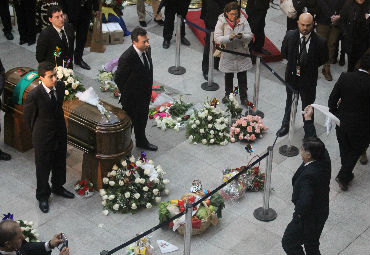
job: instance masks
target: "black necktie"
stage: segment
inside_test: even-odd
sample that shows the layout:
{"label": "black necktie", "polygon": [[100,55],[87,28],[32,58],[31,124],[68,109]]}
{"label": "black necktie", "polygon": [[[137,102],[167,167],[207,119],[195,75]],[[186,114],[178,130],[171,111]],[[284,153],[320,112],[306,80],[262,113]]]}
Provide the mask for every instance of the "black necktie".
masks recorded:
{"label": "black necktie", "polygon": [[55,93],[54,95],[54,90],[51,90],[50,92],[51,102],[53,106],[56,106],[57,101],[56,100]]}
{"label": "black necktie", "polygon": [[150,70],[148,60],[146,56],[145,52],[142,53],[144,64],[144,66],[149,70]]}
{"label": "black necktie", "polygon": [[304,35],[302,38],[302,40],[300,46],[299,64],[301,66],[305,66],[307,61],[307,54],[306,43],[306,39]]}
{"label": "black necktie", "polygon": [[64,49],[68,49],[68,44],[66,35],[64,30],[62,28],[61,31],[60,31],[62,35],[62,41],[63,47]]}

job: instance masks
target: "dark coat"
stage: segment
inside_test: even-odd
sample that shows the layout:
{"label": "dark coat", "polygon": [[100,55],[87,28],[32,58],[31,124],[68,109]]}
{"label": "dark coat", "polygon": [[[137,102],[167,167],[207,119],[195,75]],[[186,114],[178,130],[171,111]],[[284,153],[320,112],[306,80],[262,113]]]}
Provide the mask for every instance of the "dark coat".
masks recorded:
{"label": "dark coat", "polygon": [[[62,5],[63,12],[67,14],[70,21],[73,22],[73,20],[78,20],[80,15],[86,15],[91,18],[91,11],[90,10],[98,11],[99,7],[98,0],[59,0],[61,7]],[[85,1],[85,5],[82,9],[80,2]],[[86,12],[85,10],[89,10],[90,12]]]}
{"label": "dark coat", "polygon": [[1,97],[5,84],[5,70],[1,61],[1,58],[0,60],[0,106],[1,104]]}
{"label": "dark coat", "polygon": [[224,8],[226,4],[230,2],[234,2],[235,0],[202,0],[201,16],[200,16],[202,20],[203,18],[206,28],[213,31],[215,28],[218,18],[219,15],[224,12]]}
{"label": "dark coat", "polygon": [[258,12],[265,11],[269,8],[270,4],[270,0],[249,0],[247,5],[246,7],[246,11],[247,13],[254,12]]}
{"label": "dark coat", "polygon": [[[340,122],[340,129],[353,135],[360,136],[366,139],[370,136],[370,75],[364,72],[358,71],[353,72],[342,73],[335,85],[330,95],[328,102],[329,110],[339,118]],[[337,108],[339,98],[341,102]]]}
{"label": "dark coat", "polygon": [[50,255],[52,251],[46,252],[45,247],[45,242],[29,242],[23,241],[20,251],[22,255]]}
{"label": "dark coat", "polygon": [[125,110],[130,114],[128,115],[134,114],[145,115],[146,119],[151,97],[153,81],[153,67],[150,52],[147,55],[150,65],[150,71],[146,68],[132,45],[119,57],[118,67],[115,76],[115,81],[121,93],[120,102]]}
{"label": "dark coat", "polygon": [[70,59],[70,63],[69,68],[73,68],[74,44],[74,32],[73,28],[69,23],[65,23],[64,27],[68,40],[68,45],[69,43],[68,49],[62,49],[62,40],[59,35],[55,28],[51,25],[44,29],[40,34],[37,42],[36,49],[36,58],[39,63],[43,61],[48,61],[55,64],[55,59],[54,52],[58,46],[61,50],[60,57],[56,57],[57,65],[62,67],[63,63],[63,60]]}
{"label": "dark coat", "polygon": [[299,85],[301,87],[297,87],[297,78],[296,74],[297,68],[297,59],[299,55],[300,34],[298,29],[287,31],[287,32],[282,43],[281,51],[283,58],[287,59],[288,63],[286,68],[285,77],[286,81],[295,89],[300,89],[306,87],[317,87],[318,70],[319,66],[320,66],[327,62],[328,58],[328,49],[326,40],[318,35],[313,31],[311,32],[311,36],[307,59],[307,65],[301,69],[301,75]]}
{"label": "dark coat", "polygon": [[303,11],[304,7],[305,7],[309,10],[307,11],[313,15],[317,13],[317,0],[292,0],[293,4],[294,7],[297,12],[297,17],[298,19],[299,15],[303,13]]}
{"label": "dark coat", "polygon": [[323,24],[330,25],[331,23],[331,16],[337,14],[335,15],[339,15],[342,8],[346,1],[347,0],[317,0],[317,14],[315,19],[318,24]]}
{"label": "dark coat", "polygon": [[65,87],[63,82],[59,82],[55,85],[57,96],[57,104],[54,109],[51,103],[51,99],[41,84],[28,93],[24,106],[23,118],[24,118],[26,126],[31,130],[33,146],[37,149],[42,151],[45,150],[55,150],[59,143],[63,144],[67,142],[67,131],[62,107],[64,99]]}
{"label": "dark coat", "polygon": [[[329,197],[331,173],[331,164],[330,157],[326,149],[322,159],[314,161],[305,166],[304,161],[297,170],[292,179],[293,190],[292,197],[292,201],[295,206],[295,215],[304,219],[312,219],[312,217],[327,217],[329,213]],[[312,120],[310,121],[305,121],[304,123],[305,137],[309,137],[316,136],[315,128]]]}

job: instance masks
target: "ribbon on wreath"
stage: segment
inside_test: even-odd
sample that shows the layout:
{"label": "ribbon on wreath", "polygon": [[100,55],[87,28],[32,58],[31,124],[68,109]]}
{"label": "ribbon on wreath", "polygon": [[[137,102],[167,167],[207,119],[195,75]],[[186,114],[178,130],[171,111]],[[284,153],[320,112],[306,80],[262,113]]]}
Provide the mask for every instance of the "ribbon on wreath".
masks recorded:
{"label": "ribbon on wreath", "polygon": [[9,220],[14,220],[13,214],[9,213],[7,214],[3,214],[4,217],[3,217],[2,221]]}

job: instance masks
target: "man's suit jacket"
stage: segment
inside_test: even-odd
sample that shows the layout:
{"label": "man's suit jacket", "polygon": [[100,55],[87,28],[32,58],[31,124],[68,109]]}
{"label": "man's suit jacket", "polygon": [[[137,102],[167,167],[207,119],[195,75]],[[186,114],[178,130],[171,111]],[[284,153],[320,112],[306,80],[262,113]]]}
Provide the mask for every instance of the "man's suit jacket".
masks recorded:
{"label": "man's suit jacket", "polygon": [[150,71],[145,67],[134,47],[130,46],[121,56],[119,59],[118,66],[115,76],[115,81],[121,93],[120,101],[124,109],[129,113],[130,117],[133,113],[143,115],[141,116],[147,118],[147,114],[151,97],[153,80],[153,67],[150,52],[146,54],[149,60],[150,66]]}
{"label": "man's suit jacket", "polygon": [[34,148],[42,151],[45,150],[56,150],[59,143],[63,144],[67,142],[67,131],[62,106],[64,98],[65,87],[63,82],[57,82],[56,86],[57,102],[54,108],[49,96],[44,88],[41,84],[28,93],[24,106],[23,116],[26,124],[31,131],[32,137],[32,141]]}
{"label": "man's suit jacket", "polygon": [[307,60],[307,65],[303,68],[301,68],[301,75],[298,82],[297,75],[296,77],[297,69],[297,60],[299,57],[300,33],[298,29],[287,31],[283,41],[281,51],[283,58],[287,59],[288,61],[285,74],[285,79],[293,88],[298,89],[303,89],[306,87],[317,87],[318,70],[319,66],[320,66],[327,62],[328,58],[328,49],[326,40],[318,35],[313,31],[311,33],[311,37],[308,51]]}
{"label": "man's suit jacket", "polygon": [[51,253],[51,251],[47,252],[45,249],[45,242],[29,242],[23,241],[20,251],[22,255],[50,255]]}
{"label": "man's suit jacket", "polygon": [[68,49],[64,49],[62,46],[62,40],[59,35],[55,28],[51,25],[44,29],[40,34],[37,42],[36,49],[36,58],[39,63],[43,61],[48,61],[55,64],[55,59],[54,52],[58,46],[61,50],[61,53],[59,57],[56,57],[57,65],[62,67],[63,63],[63,60],[70,59],[70,63],[69,68],[73,68],[72,62],[73,64],[74,42],[74,32],[73,28],[69,23],[65,23],[64,27],[68,40]]}
{"label": "man's suit jacket", "polygon": [[[99,7],[98,0],[59,0],[61,7],[62,5],[63,12],[67,14],[70,21],[73,22],[74,20],[78,20],[80,15],[86,15],[87,17],[91,17],[91,11],[90,10],[98,11]],[[85,5],[82,9],[80,2],[85,1]],[[85,10],[89,10],[90,12],[86,12]]]}
{"label": "man's suit jacket", "polygon": [[[356,71],[354,72],[342,73],[335,85],[329,97],[328,104],[330,112],[336,115],[340,120],[340,129],[341,129],[354,135],[365,138],[370,136],[370,74],[360,71]],[[341,99],[341,102],[338,108],[338,100]]]}
{"label": "man's suit jacket", "polygon": [[[327,217],[329,210],[329,197],[331,173],[331,160],[326,149],[322,159],[311,162],[306,167],[303,162],[292,178],[293,189],[292,200],[295,206],[295,215],[301,218],[312,219],[312,217]],[[305,137],[316,136],[315,128],[312,120],[310,121],[305,121],[304,123]]]}
{"label": "man's suit jacket", "polygon": [[0,106],[1,104],[1,97],[5,84],[5,70],[1,61],[1,58],[0,60]]}

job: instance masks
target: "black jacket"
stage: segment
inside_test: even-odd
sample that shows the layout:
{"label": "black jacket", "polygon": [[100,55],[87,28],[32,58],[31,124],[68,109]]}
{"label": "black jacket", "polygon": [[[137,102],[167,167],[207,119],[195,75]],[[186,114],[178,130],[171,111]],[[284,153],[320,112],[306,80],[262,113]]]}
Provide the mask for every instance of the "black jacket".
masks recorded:
{"label": "black jacket", "polygon": [[[304,219],[314,217],[326,217],[329,213],[329,197],[331,173],[331,164],[330,157],[326,149],[322,159],[314,161],[305,166],[304,161],[297,170],[292,179],[293,190],[292,201],[295,206],[295,215]],[[304,123],[305,137],[309,137],[316,136],[315,128],[312,120],[310,121],[305,121]]]}
{"label": "black jacket", "polygon": [[315,19],[318,24],[322,24],[329,25],[331,24],[331,16],[335,14],[339,15],[342,8],[345,3],[346,0],[317,0],[317,14]]}
{"label": "black jacket", "polygon": [[1,61],[1,58],[0,60],[0,106],[1,104],[1,97],[5,84],[5,70]]}
{"label": "black jacket", "polygon": [[57,105],[53,108],[50,97],[49,96],[41,84],[39,85],[28,93],[24,106],[23,118],[24,118],[26,126],[31,130],[33,146],[39,150],[55,150],[59,143],[66,144],[67,133],[63,110],[62,107],[64,99],[65,87],[63,82],[58,82],[55,86],[57,95]]}
{"label": "black jacket", "polygon": [[[340,122],[340,127],[341,129],[354,135],[361,136],[365,138],[370,136],[370,75],[361,71],[356,71],[354,72],[342,73],[335,85],[329,97],[328,104],[329,110],[339,118]],[[337,108],[339,98],[341,102]]]}
{"label": "black jacket", "polygon": [[23,241],[20,251],[22,255],[50,255],[52,251],[46,252],[45,247],[45,242],[29,242]]}
{"label": "black jacket", "polygon": [[318,35],[312,30],[311,35],[307,59],[308,58],[307,64],[301,71],[300,84],[300,88],[296,87],[297,81],[296,73],[297,67],[297,59],[299,55],[300,34],[298,29],[287,31],[287,32],[282,43],[281,51],[283,58],[287,59],[288,63],[286,69],[285,78],[288,83],[296,89],[299,89],[306,86],[315,87],[317,86],[318,71],[318,67],[322,65],[327,62],[328,58],[328,49],[327,45],[326,40]]}
{"label": "black jacket", "polygon": [[200,18],[204,20],[205,25],[207,29],[214,31],[216,24],[218,20],[218,16],[224,12],[224,8],[226,4],[230,2],[234,2],[236,0],[203,0],[202,3],[201,14]]}
{"label": "black jacket", "polygon": [[246,11],[247,13],[257,11],[255,12],[261,11],[265,11],[269,8],[270,0],[249,0],[246,7]]}
{"label": "black jacket", "polygon": [[150,52],[147,56],[150,64],[150,71],[146,68],[132,45],[119,57],[118,67],[115,76],[115,81],[121,93],[121,97],[120,102],[125,110],[130,114],[135,113],[135,114],[146,115],[147,113],[151,97],[153,81],[153,67]]}
{"label": "black jacket", "polygon": [[55,64],[55,58],[54,53],[57,47],[61,48],[61,53],[59,57],[56,57],[56,61],[58,66],[62,66],[63,60],[70,59],[70,63],[69,68],[73,68],[74,44],[74,31],[72,25],[65,23],[64,28],[67,36],[68,42],[68,49],[64,49],[62,46],[62,40],[59,35],[55,28],[51,25],[44,29],[40,34],[37,42],[36,49],[36,58],[39,63],[43,61],[48,61]]}
{"label": "black jacket", "polygon": [[305,6],[310,14],[311,13],[313,15],[317,13],[317,0],[292,0],[293,4],[294,7],[297,12],[297,17],[298,19],[299,15],[303,13],[303,10]]}
{"label": "black jacket", "polygon": [[[67,14],[70,22],[72,22],[75,20],[79,20],[79,16],[82,15],[86,15],[87,17],[91,17],[92,13],[91,12],[92,10],[97,11],[99,10],[99,5],[98,0],[59,0],[61,7],[62,5],[63,12]],[[81,7],[81,2],[85,2],[85,3],[84,7]]]}

